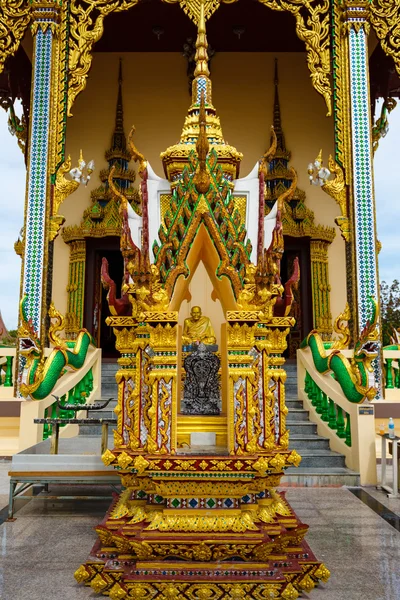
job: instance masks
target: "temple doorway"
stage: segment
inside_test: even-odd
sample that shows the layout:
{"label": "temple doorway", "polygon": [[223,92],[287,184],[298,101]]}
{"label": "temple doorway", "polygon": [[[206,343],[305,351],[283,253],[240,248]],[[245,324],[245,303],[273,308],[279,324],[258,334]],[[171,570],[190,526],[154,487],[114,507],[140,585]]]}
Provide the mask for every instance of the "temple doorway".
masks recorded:
{"label": "temple doorway", "polygon": [[281,279],[283,284],[290,278],[293,272],[293,262],[297,256],[299,260],[300,272],[300,281],[297,290],[293,289],[294,299],[291,309],[290,316],[294,317],[296,321],[287,338],[288,347],[284,354],[285,358],[296,358],[296,352],[305,336],[313,327],[312,305],[311,282],[310,253],[310,238],[306,237],[301,238],[297,238],[289,236],[284,236],[284,252],[281,264]]}
{"label": "temple doorway", "polygon": [[89,330],[96,341],[97,346],[102,349],[103,358],[116,360],[119,355],[115,347],[116,340],[112,328],[107,325],[105,321],[110,314],[107,299],[107,291],[103,287],[101,281],[101,265],[103,256],[108,260],[110,277],[116,282],[116,295],[120,298],[123,273],[123,261],[119,246],[121,241],[116,237],[98,239],[87,239],[86,283],[84,327]]}

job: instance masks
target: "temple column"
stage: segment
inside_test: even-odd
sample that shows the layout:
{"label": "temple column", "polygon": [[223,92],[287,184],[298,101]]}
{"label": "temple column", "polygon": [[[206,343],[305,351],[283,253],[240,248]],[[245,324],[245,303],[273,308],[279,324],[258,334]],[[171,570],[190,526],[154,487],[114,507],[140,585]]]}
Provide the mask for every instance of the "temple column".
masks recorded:
{"label": "temple column", "polygon": [[[348,97],[350,112],[349,128],[351,139],[351,181],[354,255],[355,263],[355,292],[357,307],[352,317],[358,320],[356,334],[358,339],[371,316],[371,297],[378,302],[379,297],[378,255],[372,156],[372,121],[370,107],[370,101],[368,67],[368,3],[361,0],[347,0],[343,16],[343,28],[344,42],[342,46],[348,62]],[[375,376],[378,389],[381,390],[382,373],[379,358],[375,363]],[[378,397],[382,394],[379,390]]]}
{"label": "temple column", "polygon": [[[65,31],[66,9],[52,0],[32,2],[33,65],[30,127],[28,145],[27,179],[25,205],[21,284],[21,299],[26,298],[24,306],[25,318],[31,322],[34,334],[44,348],[46,344],[46,321],[49,301],[48,294],[48,287],[51,282],[49,275],[51,268],[51,252],[49,241],[50,223],[53,189],[52,177],[59,163],[63,161],[65,130],[65,123],[61,117],[63,113],[63,102],[60,102],[60,91],[64,84],[60,80],[61,66],[65,65],[66,57],[64,51],[66,42]],[[19,355],[18,366],[20,376],[25,361],[23,357]]]}

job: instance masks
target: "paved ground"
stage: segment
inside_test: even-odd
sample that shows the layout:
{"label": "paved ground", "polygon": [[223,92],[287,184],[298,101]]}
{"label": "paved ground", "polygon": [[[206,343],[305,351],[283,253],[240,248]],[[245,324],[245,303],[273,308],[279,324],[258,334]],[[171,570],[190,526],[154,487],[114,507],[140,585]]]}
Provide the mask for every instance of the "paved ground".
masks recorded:
{"label": "paved ground", "polygon": [[[325,563],[332,573],[329,583],[302,597],[317,600],[400,600],[400,533],[380,516],[345,488],[291,488],[286,491],[287,498],[298,515],[310,528],[307,539],[317,557]],[[0,524],[0,600],[93,600],[98,597],[90,589],[77,586],[73,577],[74,571],[86,558],[95,540],[93,528],[102,518],[109,504],[109,500],[42,500],[40,496],[16,500],[16,522]],[[0,510],[8,503],[8,479],[7,474],[9,463],[0,461]],[[400,500],[388,500],[382,492],[367,488],[367,492],[400,516]],[[101,494],[110,494],[109,490],[103,487]]]}

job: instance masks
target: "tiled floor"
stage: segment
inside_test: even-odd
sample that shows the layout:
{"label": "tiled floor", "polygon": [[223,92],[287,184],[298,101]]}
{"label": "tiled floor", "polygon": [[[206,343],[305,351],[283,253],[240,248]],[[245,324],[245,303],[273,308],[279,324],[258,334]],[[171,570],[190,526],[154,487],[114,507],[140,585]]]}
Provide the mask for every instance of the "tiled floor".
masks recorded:
{"label": "tiled floor", "polygon": [[[310,528],[307,539],[318,558],[326,563],[332,574],[328,584],[302,597],[317,600],[400,600],[400,533],[391,526],[345,488],[294,488],[286,490],[287,498],[298,515]],[[102,500],[75,500],[53,501],[35,497],[17,501],[16,522],[0,524],[0,600],[93,600],[98,597],[89,589],[76,585],[73,576],[75,569],[86,559],[95,539],[93,528],[103,517],[109,502]],[[0,461],[0,510],[8,501],[7,473],[9,464]],[[373,489],[367,489],[368,493],[377,498],[394,512],[400,515],[400,500],[387,500],[383,494]],[[110,493],[103,488],[101,494]]]}

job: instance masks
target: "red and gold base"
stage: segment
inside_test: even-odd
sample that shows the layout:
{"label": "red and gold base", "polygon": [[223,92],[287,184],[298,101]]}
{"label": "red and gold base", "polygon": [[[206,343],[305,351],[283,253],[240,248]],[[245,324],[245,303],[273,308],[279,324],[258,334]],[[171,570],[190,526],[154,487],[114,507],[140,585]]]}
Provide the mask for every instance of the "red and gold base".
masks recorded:
{"label": "red and gold base", "polygon": [[99,537],[87,562],[75,572],[76,580],[90,586],[97,593],[103,593],[113,599],[169,600],[280,599],[290,600],[299,597],[302,591],[309,592],[321,581],[327,581],[330,572],[315,557],[304,539],[308,526],[300,522],[282,493],[275,491],[286,465],[298,462],[295,450],[268,456],[181,456],[167,457],[137,456],[130,469],[121,472],[122,481],[126,489],[115,498],[103,521],[96,529]]}

